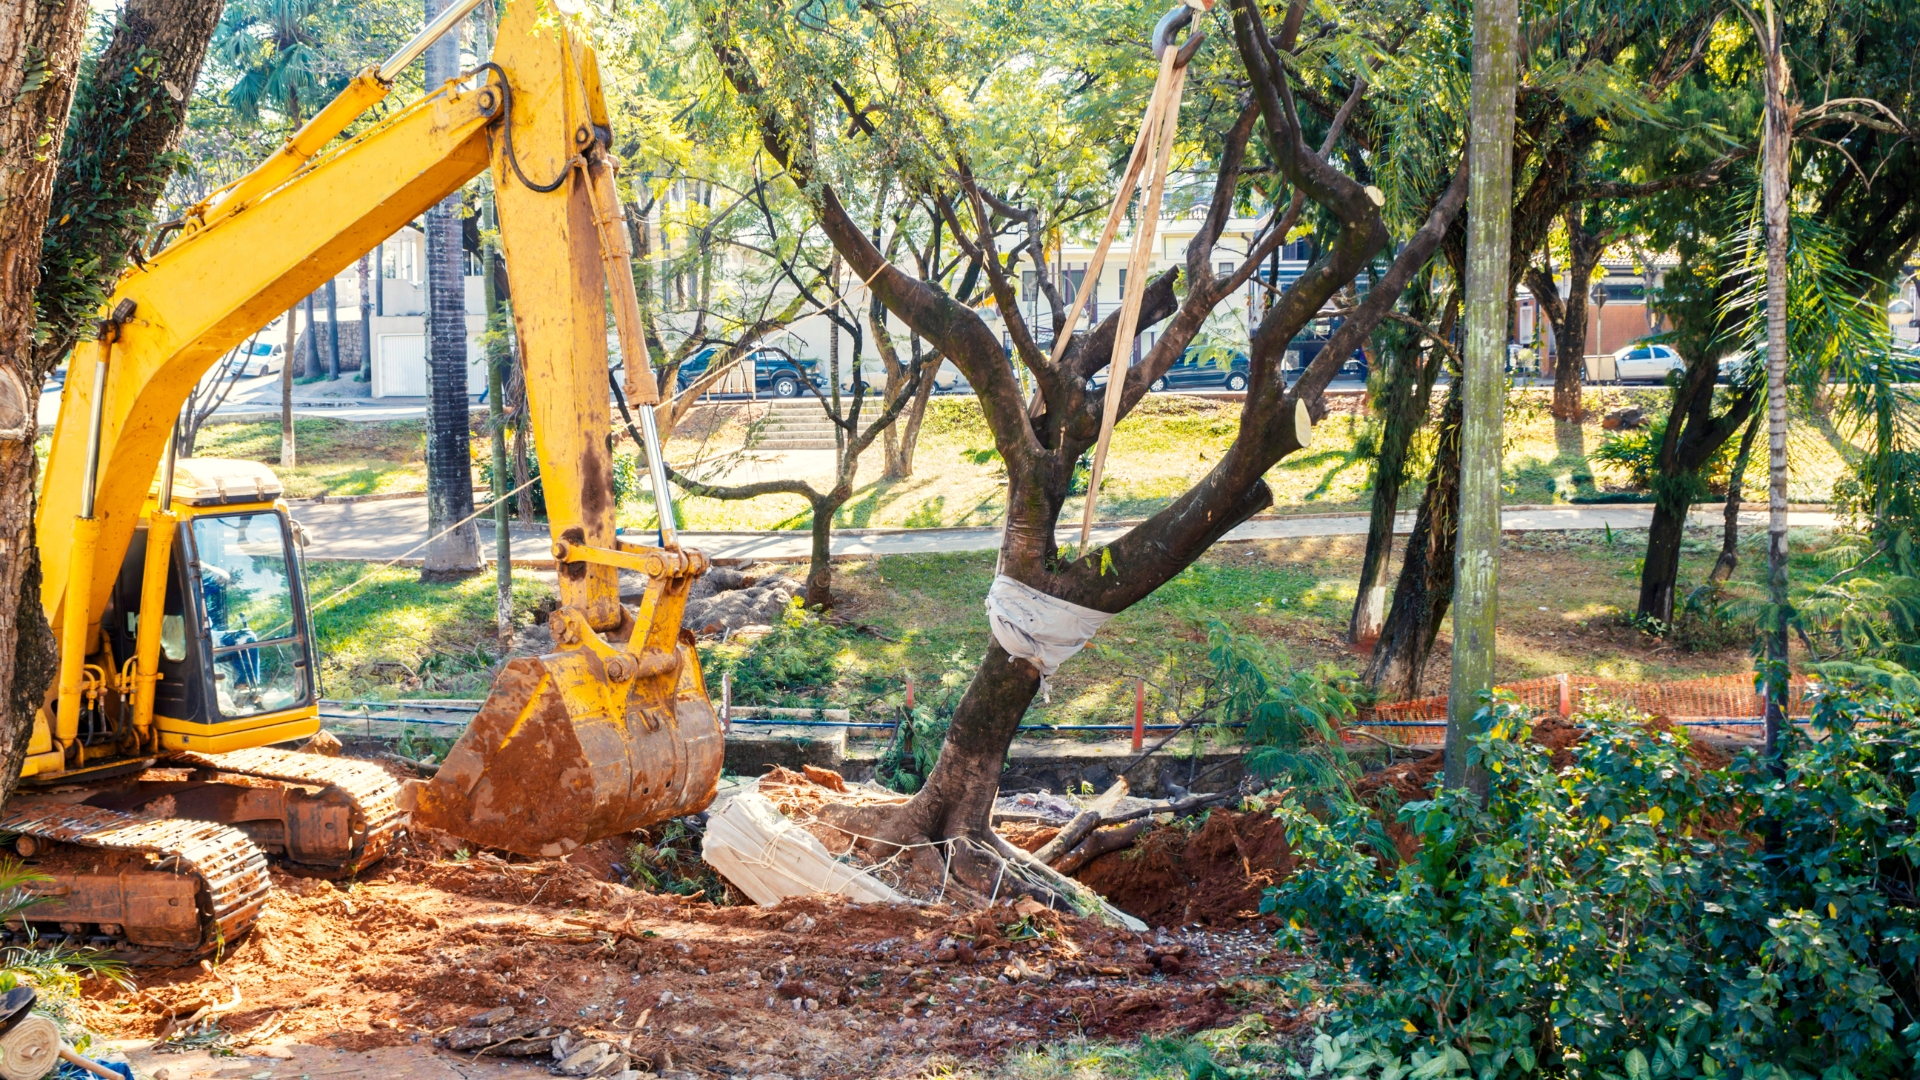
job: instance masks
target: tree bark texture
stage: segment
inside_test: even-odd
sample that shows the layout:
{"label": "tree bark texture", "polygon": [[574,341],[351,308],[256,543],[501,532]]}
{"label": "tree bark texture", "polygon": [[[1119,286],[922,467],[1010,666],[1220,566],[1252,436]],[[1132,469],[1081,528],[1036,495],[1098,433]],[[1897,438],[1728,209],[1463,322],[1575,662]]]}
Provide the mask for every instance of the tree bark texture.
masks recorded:
{"label": "tree bark texture", "polygon": [[[456,192],[429,209],[424,216],[427,282],[427,426],[428,536],[434,538],[425,551],[421,574],[422,580],[444,580],[468,576],[485,570],[474,515],[467,360],[467,338],[463,273],[463,237],[460,196]],[[458,75],[458,35],[449,33],[425,51],[425,85],[436,86]],[[448,0],[426,0],[426,16],[430,20],[448,5]]]}
{"label": "tree bark texture", "polygon": [[1764,75],[1766,99],[1762,153],[1762,184],[1766,269],[1767,394],[1769,429],[1769,536],[1768,555],[1769,611],[1765,651],[1765,756],[1779,768],[1780,736],[1786,725],[1788,674],[1788,554],[1787,369],[1788,365],[1787,266],[1790,220],[1789,197],[1792,117],[1786,97],[1790,79],[1773,2],[1765,4]]}
{"label": "tree bark texture", "polygon": [[[0,439],[0,701],[7,711],[0,723],[0,803],[16,784],[35,712],[43,702],[57,665],[54,643],[41,608],[40,573],[34,522],[36,411],[40,382],[34,362],[35,294],[41,280],[40,253],[59,157],[53,152],[67,123],[89,7],[80,0],[0,4],[0,211],[0,404],[8,413],[18,409],[19,438]],[[64,536],[49,534],[48,543],[64,542]]]}
{"label": "tree bark texture", "polygon": [[174,170],[178,140],[213,29],[225,0],[129,0],[120,12],[106,50],[84,68],[66,131],[48,222],[41,244],[40,322],[34,367],[42,376],[52,369],[80,338],[90,336],[98,311],[136,246],[145,242],[154,206]]}
{"label": "tree bark texture", "polygon": [[[1441,362],[1437,348],[1424,345],[1420,331],[1401,328],[1402,339],[1393,346],[1379,407],[1382,424],[1381,441],[1374,473],[1368,532],[1354,608],[1350,616],[1349,642],[1368,649],[1379,638],[1385,617],[1385,589],[1381,582],[1391,554],[1400,495],[1405,483],[1407,459],[1413,436],[1426,424],[1431,407],[1431,393]],[[1423,322],[1431,307],[1424,283],[1413,291],[1412,318]],[[1448,315],[1436,333],[1442,341],[1449,335],[1453,314],[1451,303]]]}
{"label": "tree bark texture", "polygon": [[331,381],[337,381],[340,376],[340,349],[338,319],[338,301],[336,279],[329,279],[323,289],[326,309],[327,378]]}
{"label": "tree bark texture", "polygon": [[1436,452],[1386,618],[1364,675],[1368,683],[1384,700],[1404,699],[1416,696],[1434,643],[1453,596],[1460,464],[1461,397],[1457,382],[1449,391],[1438,430]]}
{"label": "tree bark texture", "polygon": [[1643,561],[1637,614],[1671,625],[1677,593],[1681,546],[1690,508],[1707,490],[1702,473],[1716,453],[1745,424],[1755,404],[1755,396],[1746,392],[1735,397],[1720,415],[1713,414],[1718,355],[1709,353],[1686,357],[1687,371],[1674,393],[1663,440],[1653,469],[1655,502],[1646,553]]}
{"label": "tree bark texture", "polygon": [[1724,507],[1722,548],[1710,576],[1710,582],[1717,586],[1729,580],[1738,565],[1739,517],[1742,508],[1743,484],[1759,422],[1757,413],[1745,426],[1730,475],[1726,500]]}
{"label": "tree bark texture", "polygon": [[371,255],[363,255],[358,262],[357,277],[359,296],[359,331],[361,366],[356,375],[356,380],[364,383],[371,382],[371,370],[374,362],[371,323],[373,308],[371,289],[378,278],[371,275]]}
{"label": "tree bark texture", "polygon": [[285,315],[284,339],[280,385],[281,443],[278,463],[282,469],[293,468],[297,463],[295,431],[292,408],[292,390],[294,386],[297,343],[298,305],[288,310]]}
{"label": "tree bark texture", "polygon": [[476,523],[468,519],[474,514],[467,366],[467,347],[458,194],[439,202],[424,215],[428,280],[427,432],[428,535],[435,538],[425,550],[422,580],[444,580],[467,576],[484,570]]}
{"label": "tree bark texture", "polygon": [[1518,21],[1516,0],[1474,0],[1470,138],[1471,181],[1469,190],[1459,503],[1453,645],[1445,764],[1447,785],[1485,792],[1486,773],[1467,762],[1467,738],[1479,731],[1474,719],[1493,680],[1497,617],[1497,560],[1500,534],[1501,454],[1508,296],[1511,292],[1513,134],[1517,77]]}
{"label": "tree bark texture", "polygon": [[1568,296],[1562,301],[1550,268],[1530,270],[1528,286],[1547,315],[1553,332],[1556,358],[1550,414],[1560,421],[1580,421],[1584,416],[1583,389],[1589,301],[1588,292],[1592,276],[1606,245],[1602,235],[1589,232],[1582,227],[1580,207],[1570,207],[1564,215],[1570,246],[1567,270]]}
{"label": "tree bark texture", "polygon": [[320,342],[321,335],[315,294],[309,293],[302,302],[306,324],[306,332],[301,352],[303,368],[302,377],[310,381],[317,381],[325,375],[322,365]]}

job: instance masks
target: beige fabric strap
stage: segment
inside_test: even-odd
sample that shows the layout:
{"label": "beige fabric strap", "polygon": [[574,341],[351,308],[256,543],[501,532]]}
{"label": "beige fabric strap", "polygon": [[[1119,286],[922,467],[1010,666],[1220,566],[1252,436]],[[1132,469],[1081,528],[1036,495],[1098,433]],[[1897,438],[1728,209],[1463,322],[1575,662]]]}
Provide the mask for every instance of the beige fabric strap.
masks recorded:
{"label": "beige fabric strap", "polygon": [[[1108,370],[1102,419],[1082,515],[1080,551],[1083,555],[1089,546],[1091,527],[1113,430],[1117,419],[1138,322],[1159,216],[1184,87],[1186,67],[1176,64],[1177,49],[1168,48],[1162,55],[1154,96],[1143,124],[1141,152],[1135,156],[1153,162],[1148,189],[1140,207],[1139,223],[1128,264],[1128,276],[1134,286],[1124,297]],[[1125,181],[1108,221],[1113,228],[1132,192]],[[1087,274],[1097,276],[1108,237],[1103,237],[1103,244]],[[1064,342],[1065,333],[1055,345],[1056,363]],[[1067,331],[1073,327],[1070,314]]]}

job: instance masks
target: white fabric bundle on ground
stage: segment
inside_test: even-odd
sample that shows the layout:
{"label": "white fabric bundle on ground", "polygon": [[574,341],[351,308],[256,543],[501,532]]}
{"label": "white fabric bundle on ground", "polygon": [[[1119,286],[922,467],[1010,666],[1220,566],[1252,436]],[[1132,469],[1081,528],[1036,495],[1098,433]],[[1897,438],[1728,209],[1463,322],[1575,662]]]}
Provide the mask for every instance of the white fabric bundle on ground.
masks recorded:
{"label": "white fabric bundle on ground", "polygon": [[985,602],[992,634],[1009,655],[1033,662],[1041,670],[1041,693],[1048,692],[1048,680],[1061,664],[1081,650],[1113,614],[1084,607],[1044,593],[1001,573],[996,575]]}
{"label": "white fabric bundle on ground", "polygon": [[733,796],[719,812],[710,815],[702,846],[703,859],[760,906],[776,906],[783,898],[824,893],[843,895],[860,902],[905,903],[909,900],[865,871],[836,860],[817,837],[782,814],[765,796],[750,788]]}

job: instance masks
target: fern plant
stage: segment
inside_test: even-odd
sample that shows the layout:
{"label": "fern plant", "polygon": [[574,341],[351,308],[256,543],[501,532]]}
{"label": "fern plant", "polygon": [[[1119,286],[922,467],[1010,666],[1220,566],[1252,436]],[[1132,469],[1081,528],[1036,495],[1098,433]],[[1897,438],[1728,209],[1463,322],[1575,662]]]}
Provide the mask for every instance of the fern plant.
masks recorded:
{"label": "fern plant", "polygon": [[1347,688],[1355,681],[1355,674],[1322,664],[1309,671],[1294,667],[1285,653],[1250,637],[1234,634],[1220,621],[1212,621],[1208,628],[1209,660],[1213,667],[1215,715],[1219,723],[1244,721],[1247,752],[1244,768],[1249,774],[1267,783],[1285,777],[1290,783],[1313,789],[1344,788],[1357,769],[1341,742],[1338,726],[1357,711]]}

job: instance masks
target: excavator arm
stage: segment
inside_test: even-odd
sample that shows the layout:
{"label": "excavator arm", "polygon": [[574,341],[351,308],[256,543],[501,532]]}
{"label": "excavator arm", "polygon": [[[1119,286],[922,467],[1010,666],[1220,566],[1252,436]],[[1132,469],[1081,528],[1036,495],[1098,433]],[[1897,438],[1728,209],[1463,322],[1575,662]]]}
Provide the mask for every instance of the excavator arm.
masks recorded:
{"label": "excavator arm", "polygon": [[[540,0],[507,0],[492,61],[336,146],[336,137],[386,95],[397,72],[478,4],[462,0],[383,66],[363,74],[262,166],[194,208],[174,242],[123,277],[105,306],[101,337],[74,350],[37,515],[47,612],[62,646],[60,675],[35,739],[35,769],[56,774],[72,765],[82,703],[123,691],[142,740],[151,724],[158,632],[142,634],[123,681],[99,663],[102,617],[138,524],[166,516],[171,464],[157,504],[148,502],[174,420],[196,381],[231,348],[485,169],[491,167],[537,453],[554,544],[561,605],[550,621],[556,652],[509,662],[475,724],[419,798],[418,819],[485,844],[529,853],[552,852],[704,807],[720,771],[720,735],[681,616],[688,586],[708,565],[699,552],[679,550],[668,524],[663,548],[627,546],[616,535],[606,329],[610,297],[631,399],[658,403],[642,340],[596,57],[583,31]],[[151,614],[164,590],[165,544],[150,544],[142,613]],[[637,613],[620,605],[619,570],[643,572],[649,583]],[[660,506],[669,504],[656,444],[647,448]]]}

